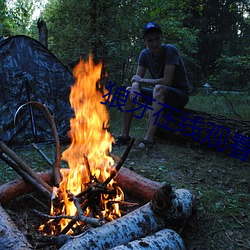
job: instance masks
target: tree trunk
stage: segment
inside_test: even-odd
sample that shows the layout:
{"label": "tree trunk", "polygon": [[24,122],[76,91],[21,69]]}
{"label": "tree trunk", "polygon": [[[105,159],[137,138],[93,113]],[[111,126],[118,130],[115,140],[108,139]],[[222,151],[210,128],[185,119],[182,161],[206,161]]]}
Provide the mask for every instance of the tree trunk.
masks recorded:
{"label": "tree trunk", "polygon": [[170,114],[170,109],[166,109],[163,115],[166,117],[161,116],[158,122],[157,130],[155,136],[161,138],[168,140],[172,140],[186,143],[195,144],[193,145],[200,144],[206,146],[212,149],[216,149],[220,151],[225,151],[232,148],[227,147],[235,142],[231,139],[235,133],[250,137],[250,121],[244,121],[230,118],[222,116],[215,115],[204,112],[194,110],[186,109],[178,110],[182,112],[172,111],[172,114]]}
{"label": "tree trunk", "polygon": [[0,204],[0,249],[11,250],[23,250],[32,249],[27,240],[24,236],[17,228],[13,222],[5,211]]}
{"label": "tree trunk", "polygon": [[48,45],[48,30],[46,24],[43,20],[39,19],[38,19],[37,23],[37,27],[39,30],[39,42],[45,46],[47,49]]}

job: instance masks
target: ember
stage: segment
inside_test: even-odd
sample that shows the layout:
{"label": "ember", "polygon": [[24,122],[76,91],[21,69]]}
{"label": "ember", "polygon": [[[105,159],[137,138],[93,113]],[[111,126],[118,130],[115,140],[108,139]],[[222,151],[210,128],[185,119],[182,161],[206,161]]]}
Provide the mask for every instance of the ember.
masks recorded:
{"label": "ember", "polygon": [[102,63],[95,65],[91,57],[85,62],[81,59],[79,64],[75,67],[73,73],[76,81],[71,90],[70,97],[70,102],[76,116],[70,120],[71,129],[69,133],[72,141],[71,146],[62,153],[62,159],[68,162],[69,169],[61,169],[63,177],[59,187],[54,193],[55,196],[52,202],[51,210],[50,214],[52,219],[39,228],[43,233],[53,235],[62,234],[75,234],[79,228],[84,228],[88,223],[93,226],[97,226],[120,217],[119,204],[124,198],[123,192],[120,187],[115,184],[113,179],[116,168],[113,159],[109,156],[114,139],[108,131],[109,116],[105,106],[100,103],[103,99],[103,95],[106,90],[100,85],[100,79]]}

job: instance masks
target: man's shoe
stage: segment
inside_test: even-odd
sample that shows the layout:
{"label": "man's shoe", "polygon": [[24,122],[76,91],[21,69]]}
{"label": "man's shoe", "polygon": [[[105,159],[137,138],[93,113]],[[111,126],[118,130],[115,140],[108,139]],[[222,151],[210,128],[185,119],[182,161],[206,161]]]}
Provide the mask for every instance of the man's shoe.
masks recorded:
{"label": "man's shoe", "polygon": [[114,147],[115,146],[119,146],[117,147],[122,146],[127,146],[131,140],[131,137],[129,136],[126,138],[125,138],[121,136],[119,136],[115,141]]}
{"label": "man's shoe", "polygon": [[152,142],[149,141],[144,139],[144,140],[141,141],[137,147],[136,145],[136,149],[140,149],[153,148],[156,142],[155,141],[155,140]]}

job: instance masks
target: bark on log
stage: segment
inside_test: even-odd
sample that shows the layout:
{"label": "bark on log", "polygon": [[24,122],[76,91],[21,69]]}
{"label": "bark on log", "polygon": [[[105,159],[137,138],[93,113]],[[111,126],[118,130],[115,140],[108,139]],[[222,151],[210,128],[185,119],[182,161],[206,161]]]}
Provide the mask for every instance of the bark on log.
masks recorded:
{"label": "bark on log", "polygon": [[125,196],[127,192],[128,193],[138,199],[144,203],[148,202],[152,199],[154,194],[154,193],[163,185],[158,182],[153,181],[138,174],[126,168],[122,167],[118,173],[114,180],[115,180],[125,193]]}
{"label": "bark on log", "polygon": [[[127,243],[157,232],[167,227],[177,226],[171,223],[178,222],[178,225],[183,226],[192,213],[192,208],[194,204],[194,196],[187,190],[182,189],[177,192],[174,192],[176,198],[173,198],[171,190],[170,193],[164,193],[165,189],[161,189],[157,192],[152,201],[124,216],[97,228],[92,228],[80,235],[71,238],[60,248],[61,250],[78,249],[94,250],[95,249],[109,249],[119,245]],[[172,221],[172,215],[174,218]]]}
{"label": "bark on log", "polygon": [[[162,186],[161,184],[148,179],[126,168],[122,167],[115,178],[116,181],[126,194],[127,192],[137,198],[143,203],[149,202],[152,198],[156,190]],[[34,187],[27,183],[21,179],[17,179],[10,182],[4,184],[0,186],[0,203],[5,204],[9,201],[25,193],[34,191]],[[38,173],[38,176],[46,182],[51,184],[53,181],[53,174],[50,172]]]}
{"label": "bark on log", "polygon": [[80,249],[90,250],[99,249],[109,249],[116,246],[116,245],[126,243],[141,237],[143,237],[154,232],[156,232],[165,227],[165,223],[151,208],[150,202],[126,215],[104,225],[100,227],[96,228],[92,228],[87,231],[83,234],[74,237],[69,240],[62,246],[61,250]]}
{"label": "bark on log", "polygon": [[[35,189],[34,187],[23,180],[21,179],[16,179],[12,181],[11,181],[0,186],[0,204],[5,204],[9,202],[11,200],[15,198],[24,194],[25,193],[29,193],[34,191]],[[42,173],[38,173],[37,175],[46,182],[49,183],[53,182],[53,176],[52,172],[46,172]]]}
{"label": "bark on log", "polygon": [[146,250],[144,249],[151,250],[166,250],[164,249],[173,250],[184,250],[186,249],[183,241],[181,237],[174,230],[168,229],[163,229],[153,234],[125,244],[117,246],[111,249],[112,250]]}
{"label": "bark on log", "polygon": [[[161,138],[168,140],[172,140],[196,145],[198,143],[202,145],[207,146],[212,149],[216,149],[216,147],[218,151],[217,145],[212,145],[217,141],[221,135],[222,131],[224,131],[224,135],[222,136],[220,145],[219,146],[222,150],[223,146],[223,141],[225,137],[227,132],[224,128],[228,129],[229,131],[228,137],[224,145],[225,146],[224,150],[228,150],[228,146],[233,144],[232,138],[235,133],[241,134],[250,137],[250,121],[246,121],[234,119],[223,116],[219,116],[200,111],[193,110],[185,108],[184,109],[180,109],[181,113],[176,111],[172,111],[171,117],[170,114],[171,110],[167,109],[164,112],[165,117],[161,116],[158,122],[157,120],[158,125],[155,136]],[[194,120],[199,122],[195,125],[200,129],[194,129]],[[197,133],[196,135],[192,136],[193,133]],[[169,120],[169,116],[172,118]],[[210,139],[208,139],[208,134]]]}
{"label": "bark on log", "polygon": [[25,237],[24,236],[17,228],[11,219],[5,211],[0,204],[0,249],[9,250],[23,250],[32,249],[32,248]]}

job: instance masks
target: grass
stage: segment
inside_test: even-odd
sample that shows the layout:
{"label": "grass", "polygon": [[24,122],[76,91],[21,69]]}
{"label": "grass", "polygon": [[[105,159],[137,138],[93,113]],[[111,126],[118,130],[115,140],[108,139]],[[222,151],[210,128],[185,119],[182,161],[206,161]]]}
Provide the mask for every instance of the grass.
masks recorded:
{"label": "grass", "polygon": [[[195,193],[198,201],[197,213],[188,223],[181,235],[185,242],[188,249],[230,249],[250,249],[249,226],[250,211],[249,194],[250,189],[249,182],[250,173],[249,169],[250,165],[249,158],[247,162],[231,157],[228,153],[223,153],[216,151],[212,151],[207,148],[158,139],[154,148],[146,151],[139,151],[133,148],[125,162],[124,166],[148,178],[158,182],[171,184],[174,188],[187,188]],[[192,96],[187,107],[193,109],[199,110],[219,115],[237,118],[232,110],[225,103],[225,98],[220,96]],[[34,149],[15,148],[15,152],[32,165],[35,171],[42,171],[47,169],[47,165]],[[229,97],[234,109],[240,117],[244,117],[244,120],[250,120],[250,112],[248,107],[250,103],[250,98],[234,97]],[[140,120],[134,119],[132,126],[131,135],[137,139],[136,144],[143,136],[147,126],[147,117],[145,116]],[[121,117],[121,111],[114,108],[110,108],[110,131],[115,136],[119,135],[120,131]],[[18,176],[5,164],[0,161],[0,185]],[[43,149],[50,158],[54,158],[54,147],[45,145]],[[123,154],[125,147],[113,148],[113,153],[119,156]]]}

